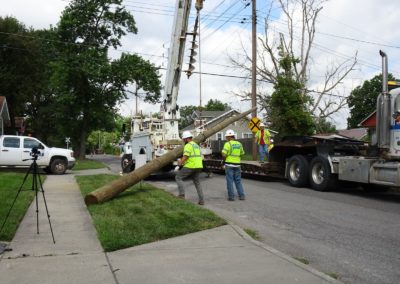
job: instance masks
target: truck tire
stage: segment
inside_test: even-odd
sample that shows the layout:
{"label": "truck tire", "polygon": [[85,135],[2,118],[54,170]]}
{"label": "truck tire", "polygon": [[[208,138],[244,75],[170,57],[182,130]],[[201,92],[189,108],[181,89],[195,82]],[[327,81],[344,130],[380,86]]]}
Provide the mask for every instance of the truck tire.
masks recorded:
{"label": "truck tire", "polygon": [[287,169],[287,177],[290,184],[295,187],[303,187],[308,185],[309,181],[309,163],[307,159],[302,155],[294,155],[289,159]]}
{"label": "truck tire", "polygon": [[331,173],[331,168],[328,160],[324,157],[320,156],[315,156],[312,160],[310,164],[310,178],[309,178],[311,186],[314,190],[321,191],[327,191],[333,188],[337,183],[337,176]]}
{"label": "truck tire", "polygon": [[67,169],[67,164],[65,160],[60,158],[55,158],[51,163],[50,167],[51,171],[51,173],[56,175],[60,175],[65,173]]}
{"label": "truck tire", "polygon": [[124,173],[128,173],[134,170],[135,168],[135,164],[133,160],[132,159],[132,155],[130,154],[124,154],[121,159],[121,164],[122,172]]}

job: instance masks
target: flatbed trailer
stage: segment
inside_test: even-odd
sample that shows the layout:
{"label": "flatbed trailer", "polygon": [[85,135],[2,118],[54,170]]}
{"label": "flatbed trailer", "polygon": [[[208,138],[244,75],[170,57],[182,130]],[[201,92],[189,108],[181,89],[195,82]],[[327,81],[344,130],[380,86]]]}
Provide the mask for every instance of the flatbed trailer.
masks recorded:
{"label": "flatbed trailer", "polygon": [[[263,177],[280,178],[284,178],[284,169],[280,163],[273,162],[260,164],[259,162],[255,161],[241,161],[241,168],[242,176],[247,177]],[[224,173],[224,169],[223,165],[222,160],[216,159],[211,159],[207,160],[204,160],[204,165],[207,170],[217,173]]]}
{"label": "flatbed trailer", "polygon": [[[308,169],[313,158],[317,156],[326,157],[326,159],[331,156],[352,156],[365,155],[368,150],[367,145],[362,141],[352,139],[340,138],[336,136],[317,136],[294,136],[286,137],[274,146],[270,153],[269,161],[265,163],[261,163],[257,161],[241,161],[241,167],[242,175],[246,177],[259,177],[282,178],[280,179],[288,178],[292,185],[297,186],[308,186],[307,182],[301,181],[308,178],[309,173]],[[223,164],[221,159],[204,159],[204,165],[206,169],[215,172],[220,173],[224,172]]]}

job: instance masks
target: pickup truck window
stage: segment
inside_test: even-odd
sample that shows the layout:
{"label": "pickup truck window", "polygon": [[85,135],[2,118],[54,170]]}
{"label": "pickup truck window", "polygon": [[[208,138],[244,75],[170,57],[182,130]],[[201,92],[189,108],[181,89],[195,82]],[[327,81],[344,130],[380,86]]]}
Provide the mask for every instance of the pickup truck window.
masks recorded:
{"label": "pickup truck window", "polygon": [[19,148],[20,146],[20,138],[5,137],[3,141],[3,147],[14,148]]}
{"label": "pickup truck window", "polygon": [[40,144],[37,140],[32,139],[28,138],[25,138],[23,143],[24,147],[24,148],[28,148],[33,149],[31,148],[35,147],[39,148]]}

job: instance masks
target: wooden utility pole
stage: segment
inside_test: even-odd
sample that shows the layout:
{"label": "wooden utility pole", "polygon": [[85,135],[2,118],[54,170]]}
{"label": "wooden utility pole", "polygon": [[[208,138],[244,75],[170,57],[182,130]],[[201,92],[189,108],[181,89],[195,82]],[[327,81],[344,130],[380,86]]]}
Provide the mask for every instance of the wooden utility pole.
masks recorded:
{"label": "wooden utility pole", "polygon": [[[152,173],[156,172],[169,164],[182,155],[184,147],[180,146],[155,159],[130,173],[99,188],[85,196],[85,204],[94,204],[101,203],[110,199],[111,199],[131,186],[139,182],[143,179],[147,177]],[[193,139],[198,144],[205,141],[209,137],[222,130],[231,124],[248,115],[254,110],[251,109],[242,113],[229,118],[209,129],[203,132]]]}
{"label": "wooden utility pole", "polygon": [[[257,66],[257,28],[256,7],[256,0],[252,0],[252,89],[251,94],[252,108],[254,109],[252,113],[252,118],[257,117],[256,98],[256,94],[257,90],[256,85],[256,80],[257,72],[256,74]],[[254,143],[252,143],[252,159],[255,160],[257,159],[257,145]],[[253,140],[255,135],[253,133]]]}

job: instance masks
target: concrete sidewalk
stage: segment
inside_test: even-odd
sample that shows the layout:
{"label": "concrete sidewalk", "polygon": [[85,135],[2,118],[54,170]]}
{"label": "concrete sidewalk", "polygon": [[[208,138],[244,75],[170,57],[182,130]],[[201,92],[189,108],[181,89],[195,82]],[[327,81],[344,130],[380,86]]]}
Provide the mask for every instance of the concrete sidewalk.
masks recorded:
{"label": "concrete sidewalk", "polygon": [[[68,174],[61,176],[48,176],[44,185],[45,194],[55,237],[56,245],[52,241],[50,230],[41,194],[39,200],[39,222],[40,234],[36,234],[36,205],[33,201],[10,246],[14,250],[2,254],[0,261],[0,283],[39,283],[65,284],[79,283],[201,283],[340,283],[333,279],[265,245],[250,238],[245,232],[235,225],[228,225],[213,229],[109,253],[104,253],[97,238],[95,230],[73,174]],[[85,172],[91,175],[104,170]]]}

